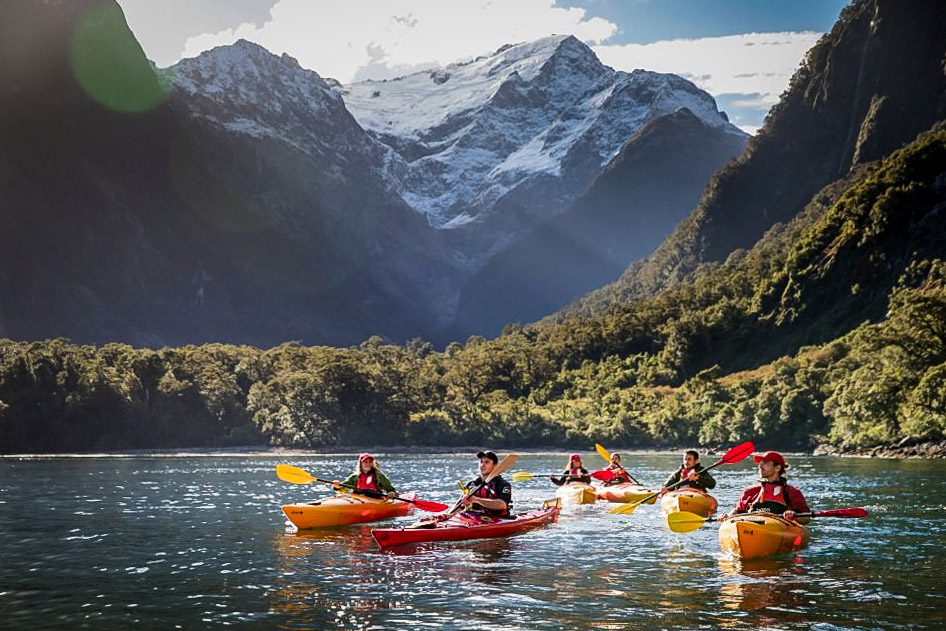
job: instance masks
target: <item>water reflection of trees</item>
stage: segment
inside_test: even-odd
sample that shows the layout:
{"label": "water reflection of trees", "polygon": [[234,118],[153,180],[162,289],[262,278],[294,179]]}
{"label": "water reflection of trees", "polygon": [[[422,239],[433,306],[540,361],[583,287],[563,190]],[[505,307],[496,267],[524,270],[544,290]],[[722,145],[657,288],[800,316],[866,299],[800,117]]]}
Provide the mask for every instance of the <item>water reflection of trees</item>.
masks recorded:
{"label": "water reflection of trees", "polygon": [[[422,544],[379,551],[370,534],[370,526],[281,533],[273,541],[277,559],[276,580],[269,598],[270,613],[279,617],[276,624],[281,628],[323,628],[327,626],[356,627],[393,624],[401,625],[450,615],[448,604],[451,599],[479,592],[501,592],[515,581],[515,569],[508,559],[514,548],[514,539],[494,539],[456,544]],[[432,599],[431,603],[417,604],[417,598]],[[441,599],[443,611],[437,611]]]}

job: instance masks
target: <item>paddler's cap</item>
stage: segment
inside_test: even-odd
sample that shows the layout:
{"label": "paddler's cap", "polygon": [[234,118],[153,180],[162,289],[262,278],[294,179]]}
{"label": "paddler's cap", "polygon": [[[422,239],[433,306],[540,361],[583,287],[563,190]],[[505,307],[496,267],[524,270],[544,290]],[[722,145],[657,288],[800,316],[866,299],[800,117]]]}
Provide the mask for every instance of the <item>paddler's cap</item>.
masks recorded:
{"label": "paddler's cap", "polygon": [[575,453],[570,456],[570,461],[579,460],[580,462],[582,458],[581,458],[580,454]]}
{"label": "paddler's cap", "polygon": [[479,460],[484,457],[488,458],[494,462],[494,464],[497,464],[499,460],[498,456],[494,452],[490,451],[479,451],[476,455]]}
{"label": "paddler's cap", "polygon": [[373,462],[374,458],[373,455],[369,453],[363,453],[359,456],[358,461],[359,465],[362,462],[366,460],[372,460]]}
{"label": "paddler's cap", "polygon": [[785,468],[789,468],[788,467],[782,454],[776,451],[768,451],[762,454],[754,454],[753,458],[756,463],[763,461],[769,461],[780,465]]}

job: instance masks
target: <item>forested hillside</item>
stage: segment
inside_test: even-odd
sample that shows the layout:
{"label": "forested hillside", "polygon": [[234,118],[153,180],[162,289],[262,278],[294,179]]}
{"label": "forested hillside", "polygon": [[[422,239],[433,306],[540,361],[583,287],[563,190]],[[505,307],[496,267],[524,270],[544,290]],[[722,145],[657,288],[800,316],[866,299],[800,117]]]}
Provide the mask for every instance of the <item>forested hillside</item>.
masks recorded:
{"label": "forested hillside", "polygon": [[591,317],[572,316],[559,323],[512,328],[494,342],[475,337],[437,353],[421,340],[397,347],[374,337],[356,348],[301,347],[290,343],[270,350],[220,345],[151,350],[114,344],[101,347],[76,346],[62,340],[29,343],[3,342],[0,351],[0,421],[3,452],[260,443],[297,446],[383,444],[585,445],[594,441],[640,445],[719,444],[747,437],[777,448],[829,444],[848,448],[895,442],[903,438],[941,438],[946,430],[946,262],[946,128],[940,126],[881,162],[861,166],[852,176],[820,191],[797,220],[769,232],[755,247],[655,298],[630,302]]}
{"label": "forested hillside", "polygon": [[630,266],[618,281],[575,302],[568,311],[593,313],[633,297],[652,295],[692,275],[701,265],[721,263],[735,250],[751,247],[771,226],[795,218],[819,189],[849,174],[858,165],[885,157],[946,116],[946,12],[941,1],[855,0],[843,10],[835,26],[806,55],[786,90],[742,155],[714,175],[696,208],[648,258]]}

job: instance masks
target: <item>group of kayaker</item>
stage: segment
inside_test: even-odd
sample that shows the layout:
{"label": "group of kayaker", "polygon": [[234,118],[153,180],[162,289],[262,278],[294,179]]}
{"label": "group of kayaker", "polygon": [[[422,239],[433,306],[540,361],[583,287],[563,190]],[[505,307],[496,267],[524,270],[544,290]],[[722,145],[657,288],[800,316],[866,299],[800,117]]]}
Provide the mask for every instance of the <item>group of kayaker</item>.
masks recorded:
{"label": "group of kayaker", "polygon": [[[806,513],[810,510],[801,491],[787,483],[785,472],[788,466],[782,454],[776,450],[754,455],[754,460],[758,465],[759,481],[746,488],[731,514],[736,514],[758,511],[780,514],[787,519],[793,519],[796,513]],[[465,486],[474,490],[463,498],[462,506],[467,511],[491,518],[509,517],[512,506],[512,486],[501,475],[488,479],[500,460],[493,451],[484,450],[476,454],[479,464],[479,476]],[[336,490],[347,488],[377,496],[396,496],[396,489],[379,467],[371,454],[363,453],[358,458],[355,472],[342,482],[333,482]],[[667,493],[670,488],[693,488],[704,492],[716,487],[716,480],[699,463],[699,452],[689,449],[684,453],[682,465],[667,478],[659,495]],[[570,482],[590,483],[591,477],[579,454],[572,454],[561,477],[551,477],[554,483],[560,485]],[[604,484],[620,484],[634,480],[622,466],[620,453],[613,453],[606,471],[610,474]],[[730,514],[720,515],[723,520]]]}
{"label": "group of kayaker", "polygon": [[[571,455],[562,475],[551,477],[553,483],[560,486],[570,482],[578,482],[590,484],[591,476],[583,464],[580,454],[575,453]],[[621,465],[621,455],[617,453],[612,453],[610,459],[609,465],[603,470],[611,474],[603,483],[608,486],[635,481]]]}

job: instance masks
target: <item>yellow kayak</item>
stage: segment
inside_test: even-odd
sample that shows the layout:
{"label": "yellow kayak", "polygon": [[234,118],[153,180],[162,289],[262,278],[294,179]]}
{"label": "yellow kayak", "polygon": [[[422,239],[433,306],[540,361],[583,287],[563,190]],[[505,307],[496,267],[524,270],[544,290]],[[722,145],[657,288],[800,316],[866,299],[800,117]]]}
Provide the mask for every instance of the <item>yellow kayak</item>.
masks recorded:
{"label": "yellow kayak", "polygon": [[566,504],[593,504],[597,499],[594,486],[581,482],[572,482],[561,486],[557,489],[555,495],[559,498]]}
{"label": "yellow kayak", "polygon": [[661,500],[661,509],[666,514],[677,512],[688,512],[696,514],[702,517],[709,517],[716,511],[718,504],[716,499],[704,491],[694,488],[683,488],[666,493]]}
{"label": "yellow kayak", "polygon": [[[658,492],[638,484],[628,482],[615,485],[607,486],[600,486],[596,488],[596,492],[598,499],[616,503],[625,503],[638,502]],[[646,503],[653,505],[656,501],[656,495]]]}
{"label": "yellow kayak", "polygon": [[736,515],[720,522],[719,533],[719,542],[723,551],[742,559],[748,559],[783,554],[792,553],[807,546],[809,541],[809,530],[800,524],[770,513],[752,513]]}
{"label": "yellow kayak", "polygon": [[[366,497],[361,495],[345,493],[308,503],[292,504],[281,506],[288,520],[299,529],[330,527],[378,521],[411,514],[413,504],[406,502]],[[409,499],[414,499],[414,493],[407,493],[400,496]]]}

